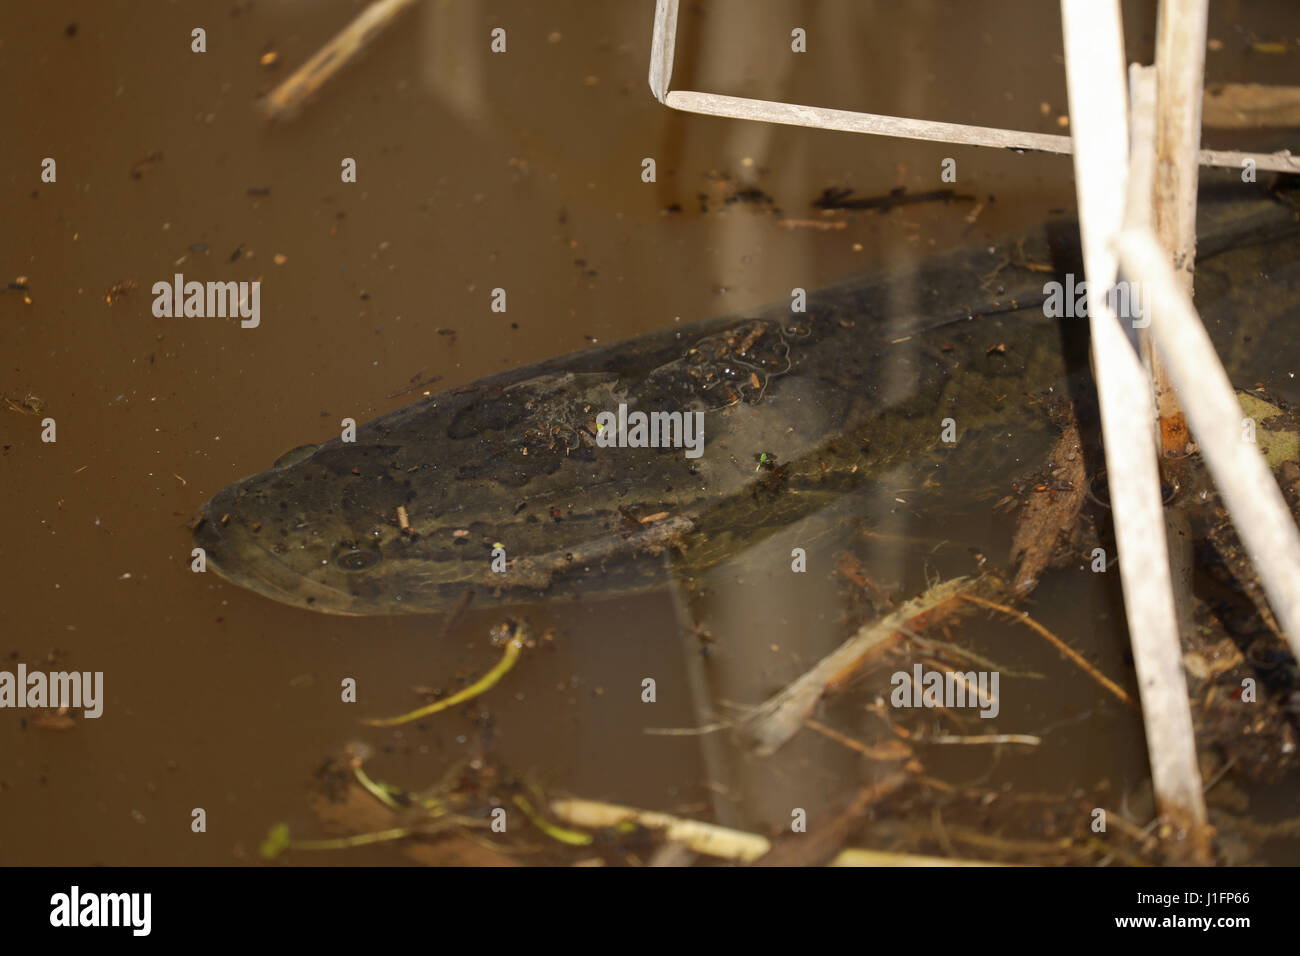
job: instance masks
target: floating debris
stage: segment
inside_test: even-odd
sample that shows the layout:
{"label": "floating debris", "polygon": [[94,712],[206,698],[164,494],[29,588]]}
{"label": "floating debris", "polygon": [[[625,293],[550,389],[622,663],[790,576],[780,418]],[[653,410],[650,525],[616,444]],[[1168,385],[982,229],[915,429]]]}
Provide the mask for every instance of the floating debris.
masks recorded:
{"label": "floating debris", "polygon": [[110,308],[119,300],[127,295],[138,287],[137,283],[133,280],[122,280],[112,285],[105,293],[105,302]]}
{"label": "floating debris", "polygon": [[130,176],[135,179],[141,179],[145,173],[161,162],[163,158],[163,154],[159,151],[155,151],[133,164],[130,170]]}

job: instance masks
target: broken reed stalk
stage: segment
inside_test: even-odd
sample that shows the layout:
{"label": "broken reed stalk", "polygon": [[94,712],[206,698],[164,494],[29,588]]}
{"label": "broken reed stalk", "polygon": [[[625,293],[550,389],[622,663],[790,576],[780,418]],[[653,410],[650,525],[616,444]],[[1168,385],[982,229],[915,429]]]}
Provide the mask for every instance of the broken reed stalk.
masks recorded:
{"label": "broken reed stalk", "polygon": [[[585,799],[554,799],[549,806],[552,815],[572,825],[593,829],[606,829],[630,823],[663,832],[664,840],[683,844],[696,853],[749,864],[770,853],[773,843],[763,836],[675,816],[670,814]],[[860,849],[844,849],[827,864],[833,866],[999,866],[1005,864]]]}
{"label": "broken reed stalk", "polygon": [[1190,294],[1195,257],[1198,174],[1197,159],[1201,135],[1201,109],[1209,0],[1160,0],[1155,55],[1156,83],[1156,172],[1154,179],[1153,222],[1159,241],[1170,252],[1175,269]]}
{"label": "broken reed stalk", "polygon": [[289,119],[295,116],[306,101],[332,77],[361,53],[404,12],[414,4],[417,0],[378,0],[365,9],[347,26],[328,42],[271,93],[266,98],[260,107],[268,119],[275,121]]}
{"label": "broken reed stalk", "polygon": [[770,755],[791,739],[803,726],[805,719],[827,691],[843,683],[861,666],[868,656],[883,650],[893,640],[900,639],[907,629],[917,630],[952,611],[951,603],[970,582],[965,578],[956,578],[933,586],[925,592],[877,621],[865,625],[812,668],[756,708],[739,723],[761,757]]}
{"label": "broken reed stalk", "polygon": [[1162,816],[1192,832],[1192,857],[1208,861],[1205,806],[1201,786],[1173,598],[1155,444],[1151,428],[1154,412],[1149,380],[1105,296],[1117,276],[1117,258],[1110,245],[1122,227],[1128,171],[1128,110],[1119,1],[1061,0],[1068,91],[1075,145],[1074,163],[1086,276],[1093,357],[1127,618],[1138,677],[1153,785]]}
{"label": "broken reed stalk", "polygon": [[1151,292],[1146,298],[1151,313],[1151,333],[1168,366],[1205,461],[1228,506],[1232,522],[1238,529],[1294,655],[1300,660],[1300,532],[1257,445],[1242,436],[1242,409],[1205,329],[1155,237],[1147,230],[1129,229],[1119,239],[1119,249],[1127,271],[1140,276]]}
{"label": "broken reed stalk", "polygon": [[[1169,197],[1167,193],[1157,194],[1156,186],[1158,123],[1157,68],[1132,64],[1129,71],[1130,93],[1130,168],[1124,227],[1154,228],[1155,206]],[[1156,447],[1166,454],[1181,454],[1191,442],[1185,419],[1177,405],[1176,396],[1163,362],[1151,338],[1148,321],[1135,322],[1138,349],[1151,380],[1156,413],[1151,422]],[[1180,532],[1179,517],[1175,512],[1166,512],[1169,570],[1180,634],[1187,636],[1194,633],[1195,619],[1193,550],[1187,538]]]}
{"label": "broken reed stalk", "polygon": [[[1156,89],[1155,135],[1155,170],[1150,197],[1154,230],[1178,272],[1185,291],[1192,295],[1196,239],[1196,213],[1199,169],[1197,160],[1201,136],[1201,116],[1208,9],[1208,0],[1160,0],[1155,51]],[[1188,441],[1187,425],[1159,353],[1150,349],[1149,341],[1143,356],[1151,372],[1163,452],[1171,456],[1183,455]]]}

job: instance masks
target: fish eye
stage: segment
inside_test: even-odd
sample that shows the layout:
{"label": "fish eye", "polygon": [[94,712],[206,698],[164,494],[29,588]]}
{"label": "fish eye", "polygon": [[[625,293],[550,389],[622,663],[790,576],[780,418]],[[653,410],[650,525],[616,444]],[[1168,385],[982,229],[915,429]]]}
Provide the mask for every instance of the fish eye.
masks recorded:
{"label": "fish eye", "polygon": [[376,550],[368,550],[364,551],[354,550],[345,553],[339,556],[336,563],[343,570],[353,572],[369,569],[379,563],[381,559],[381,553]]}

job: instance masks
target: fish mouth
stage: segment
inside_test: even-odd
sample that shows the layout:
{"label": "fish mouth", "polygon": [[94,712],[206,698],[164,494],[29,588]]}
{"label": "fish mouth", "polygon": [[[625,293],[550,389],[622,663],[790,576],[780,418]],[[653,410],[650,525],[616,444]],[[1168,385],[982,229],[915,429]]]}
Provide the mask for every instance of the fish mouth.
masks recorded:
{"label": "fish mouth", "polygon": [[360,616],[369,612],[359,607],[354,595],[312,580],[287,565],[274,554],[247,535],[214,517],[204,509],[193,526],[194,543],[205,551],[205,566],[229,583],[248,589],[279,602],[314,611],[350,616]]}

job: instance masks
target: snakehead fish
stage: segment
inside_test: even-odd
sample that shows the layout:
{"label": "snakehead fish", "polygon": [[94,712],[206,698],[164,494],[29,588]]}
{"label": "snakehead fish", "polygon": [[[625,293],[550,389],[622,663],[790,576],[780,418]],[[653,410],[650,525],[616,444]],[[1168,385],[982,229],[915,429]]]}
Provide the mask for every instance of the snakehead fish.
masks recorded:
{"label": "snakehead fish", "polygon": [[[322,612],[357,615],[448,611],[472,589],[475,603],[517,604],[562,597],[605,596],[662,586],[667,569],[684,574],[711,566],[884,474],[901,461],[980,447],[989,458],[1011,461],[1026,431],[1045,428],[1045,415],[1028,398],[1063,381],[1065,344],[1087,321],[1044,316],[1045,282],[1081,272],[1075,224],[1064,222],[1017,237],[811,292],[804,313],[786,305],[677,327],[534,364],[440,393],[361,425],[350,443],[337,438],[289,452],[266,471],[228,486],[204,506],[193,533],[210,566],[229,581],[283,602]],[[1287,237],[1290,260],[1296,260],[1294,216],[1257,194],[1240,202],[1203,204],[1198,271],[1231,250]],[[703,413],[703,453],[691,458],[679,447],[605,447],[596,418],[621,406],[633,411]]]}

